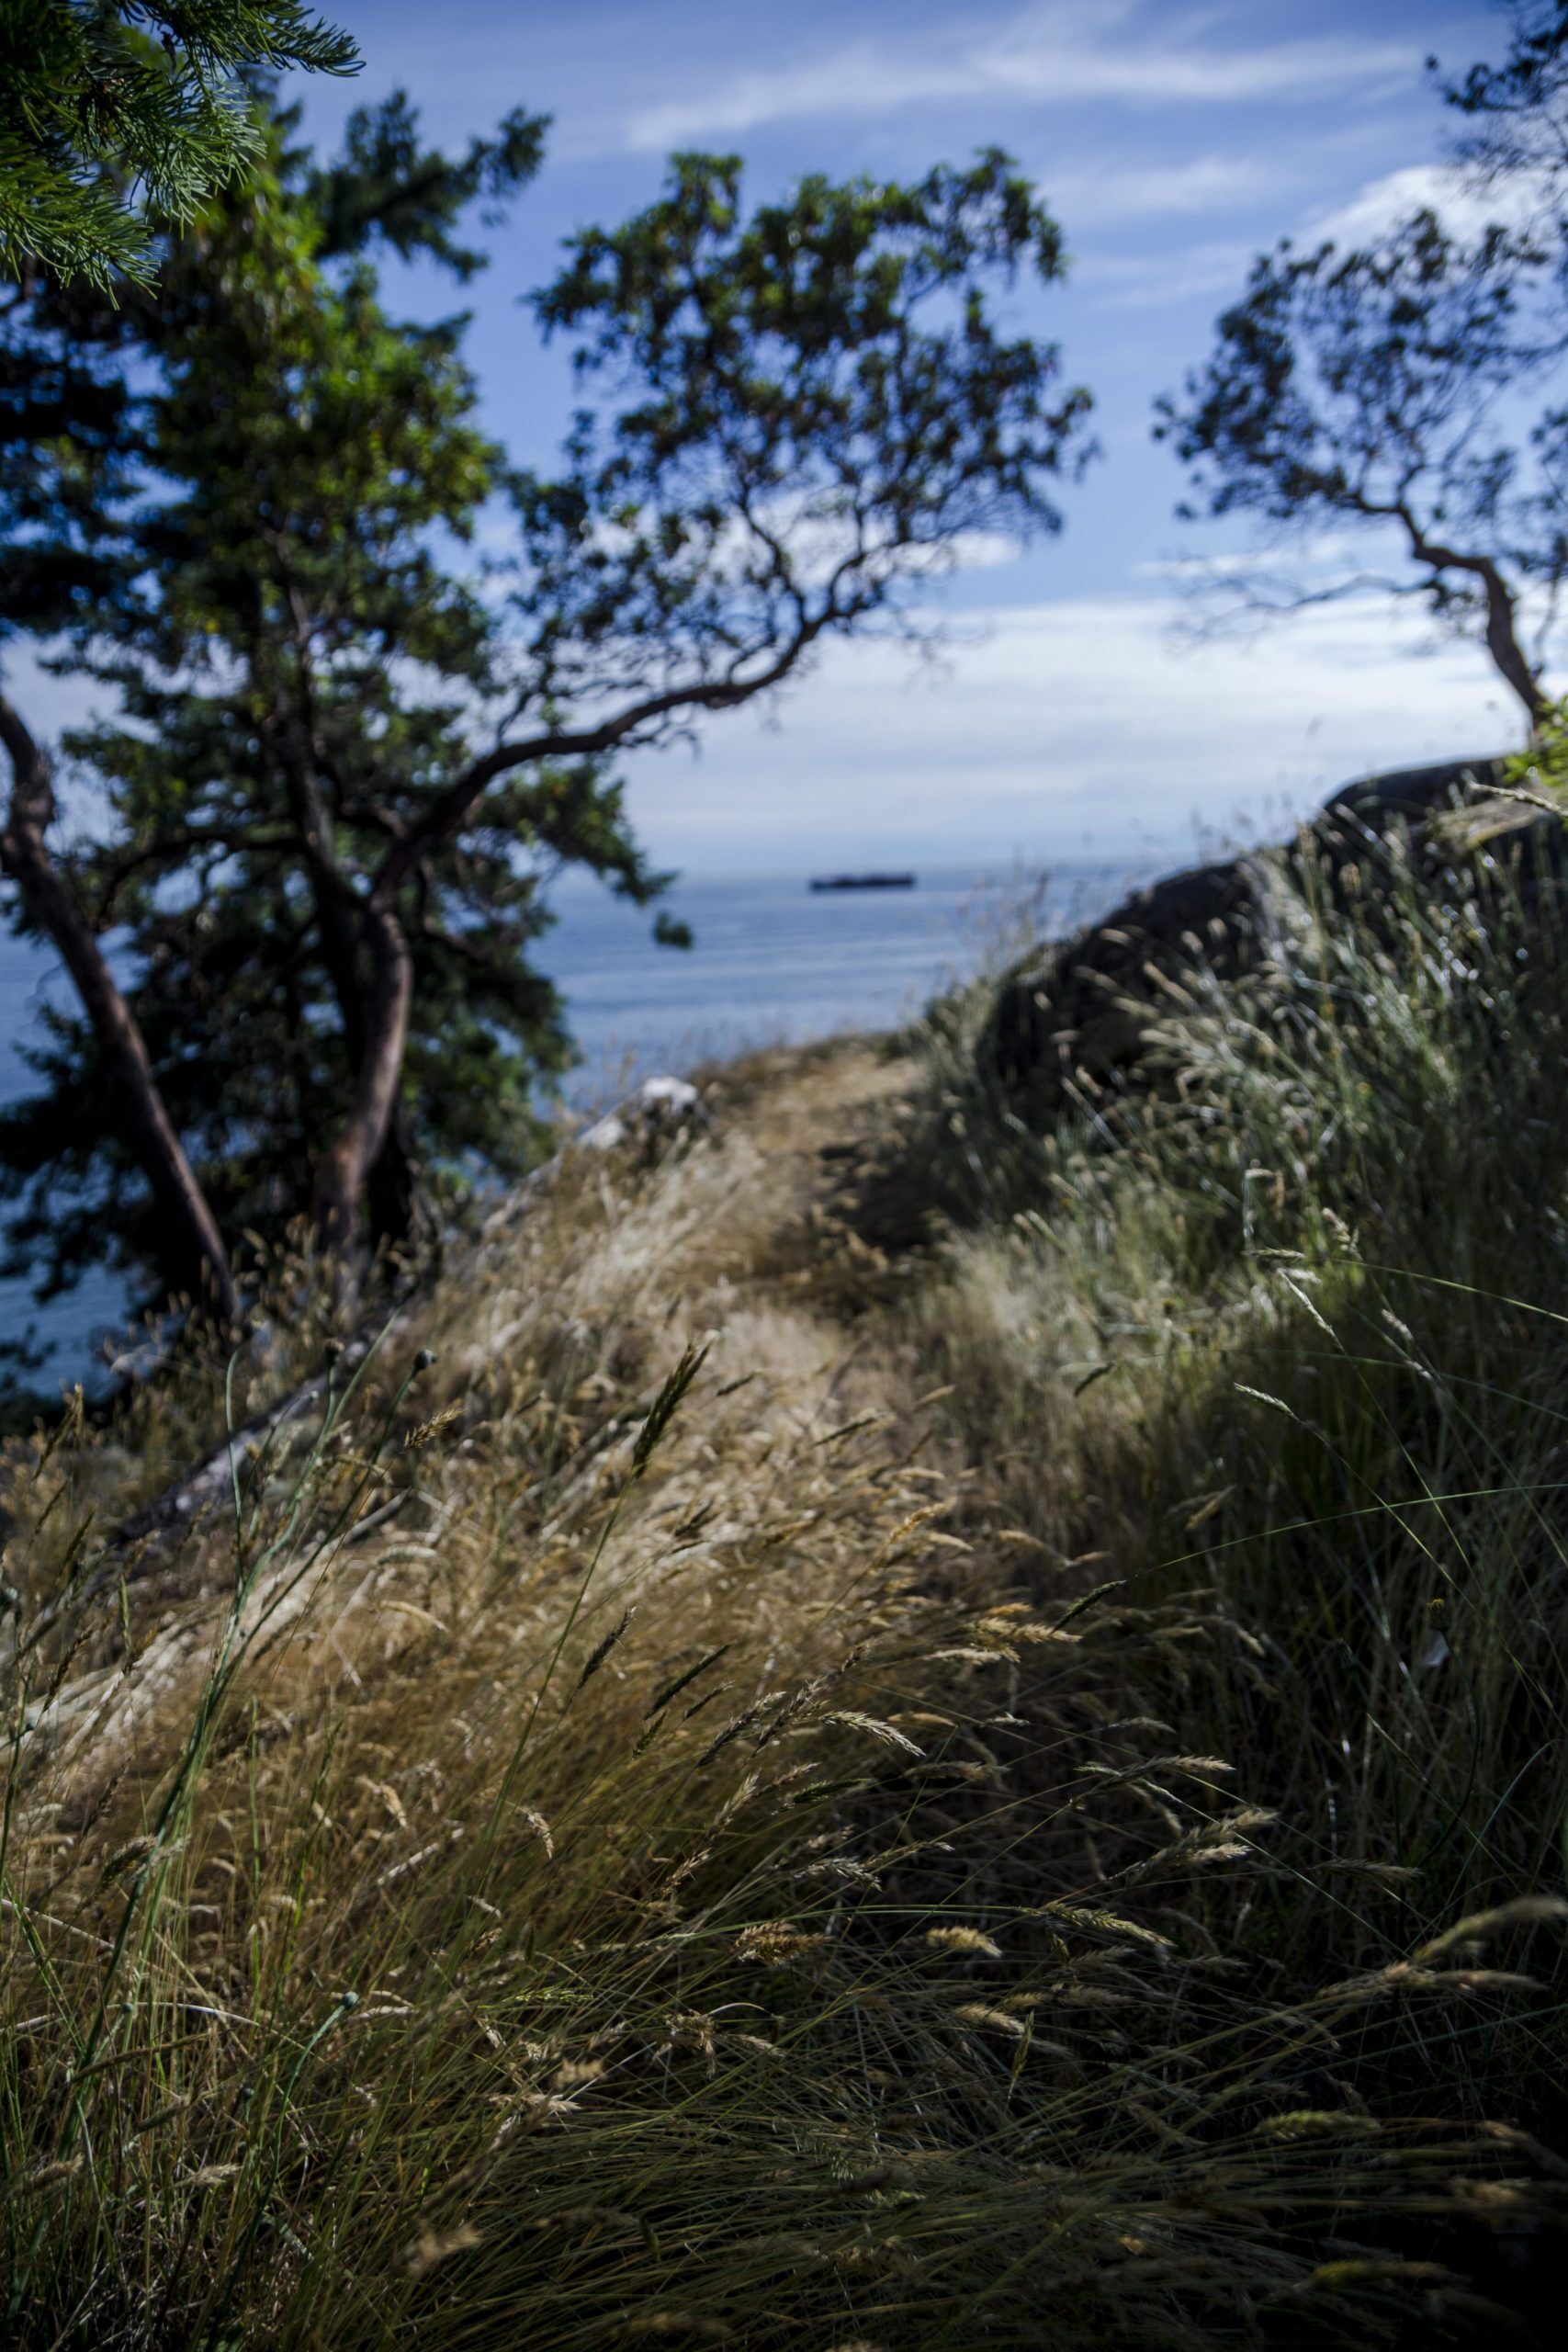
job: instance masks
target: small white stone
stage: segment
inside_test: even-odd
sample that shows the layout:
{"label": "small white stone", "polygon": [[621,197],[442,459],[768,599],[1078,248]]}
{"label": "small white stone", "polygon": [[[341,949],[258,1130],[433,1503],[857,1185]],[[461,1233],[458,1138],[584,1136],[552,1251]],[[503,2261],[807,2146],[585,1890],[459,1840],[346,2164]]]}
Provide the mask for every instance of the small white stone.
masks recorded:
{"label": "small white stone", "polygon": [[617,1148],[626,1138],[626,1125],[618,1118],[612,1115],[600,1120],[585,1131],[580,1138],[582,1147],[597,1151],[605,1152]]}
{"label": "small white stone", "polygon": [[649,1107],[674,1113],[682,1113],[695,1108],[699,1099],[697,1088],[691,1082],[673,1076],[663,1075],[647,1079],[638,1089],[638,1101]]}

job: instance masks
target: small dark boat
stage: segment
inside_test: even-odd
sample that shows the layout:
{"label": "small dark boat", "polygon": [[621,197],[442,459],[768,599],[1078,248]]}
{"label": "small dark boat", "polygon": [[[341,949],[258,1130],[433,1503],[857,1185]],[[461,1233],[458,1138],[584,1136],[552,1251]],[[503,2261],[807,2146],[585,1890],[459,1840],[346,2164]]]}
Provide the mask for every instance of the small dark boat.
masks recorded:
{"label": "small dark boat", "polygon": [[841,875],[811,878],[808,887],[813,892],[894,888],[912,888],[917,885],[914,873],[872,873],[862,875]]}

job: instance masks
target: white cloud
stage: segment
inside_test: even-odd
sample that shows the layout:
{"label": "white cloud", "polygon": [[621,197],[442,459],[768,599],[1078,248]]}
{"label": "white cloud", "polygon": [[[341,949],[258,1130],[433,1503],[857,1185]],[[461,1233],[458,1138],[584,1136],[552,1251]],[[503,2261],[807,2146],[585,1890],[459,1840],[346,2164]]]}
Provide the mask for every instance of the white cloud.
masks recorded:
{"label": "white cloud", "polygon": [[[624,767],[633,818],[655,863],[710,872],[866,865],[1118,854],[1151,838],[1179,860],[1191,846],[1193,818],[1220,829],[1272,831],[1356,774],[1512,747],[1521,732],[1513,705],[1478,648],[1448,642],[1434,651],[1420,622],[1373,596],[1307,610],[1260,637],[1184,644],[1176,631],[1191,608],[1179,593],[1063,598],[993,611],[929,666],[895,643],[839,644],[776,705],[709,721],[696,759],[682,749],[628,758]],[[47,679],[18,660],[10,689],[41,734],[81,718],[85,696],[80,682]]]}
{"label": "white cloud", "polygon": [[1158,254],[1086,256],[1075,270],[1075,282],[1110,307],[1144,309],[1181,302],[1216,294],[1238,295],[1258,246],[1252,241],[1231,239],[1203,242]]}
{"label": "white cloud", "polygon": [[[1494,222],[1515,229],[1528,226],[1541,210],[1541,184],[1519,180],[1488,191],[1440,162],[1398,167],[1368,182],[1347,199],[1309,209],[1293,232],[1298,246],[1331,242],[1343,250],[1373,245],[1423,208],[1435,211],[1450,235],[1472,239]],[[1075,273],[1077,282],[1112,307],[1146,308],[1221,293],[1240,293],[1250,262],[1272,239],[1212,240],[1154,254],[1086,255]],[[1158,166],[1128,174],[1124,210],[1170,213],[1219,208],[1268,187],[1263,167],[1214,157],[1163,174]],[[1084,175],[1081,214],[1075,215],[1078,184],[1059,179],[1052,184],[1052,200],[1070,227],[1076,216],[1093,220],[1093,175]],[[1120,196],[1111,174],[1105,218],[1116,218]]]}
{"label": "white cloud", "polygon": [[[1368,182],[1347,199],[1309,209],[1294,231],[1298,246],[1331,242],[1343,250],[1374,244],[1421,209],[1431,209],[1456,238],[1472,239],[1493,222],[1521,229],[1539,214],[1541,199],[1540,186],[1517,181],[1501,189],[1483,190],[1459,171],[1438,162],[1398,167]],[[1111,306],[1144,309],[1222,293],[1240,293],[1250,263],[1272,240],[1209,239],[1175,251],[1146,254],[1086,255],[1075,273],[1079,284]],[[1264,167],[1214,157],[1163,174],[1158,166],[1129,174],[1124,209],[1166,213],[1217,208],[1267,188]],[[1077,183],[1058,179],[1052,186],[1052,199],[1071,226]],[[1106,219],[1116,216],[1120,197],[1111,174]],[[1093,180],[1085,175],[1082,199],[1093,220]]]}
{"label": "white cloud", "polygon": [[1481,188],[1450,166],[1428,163],[1397,168],[1366,184],[1347,201],[1309,213],[1302,234],[1314,242],[1327,240],[1345,249],[1374,243],[1421,209],[1435,211],[1451,235],[1470,239],[1493,223],[1517,228],[1527,226],[1540,209],[1540,186],[1523,177],[1492,189]]}
{"label": "white cloud", "polygon": [[1203,213],[1258,197],[1277,184],[1274,171],[1256,159],[1207,154],[1179,164],[1157,164],[1040,175],[1046,180],[1051,208],[1071,231],[1153,215]]}
{"label": "white cloud", "polygon": [[[1304,587],[1322,587],[1325,573],[1364,571],[1374,562],[1384,543],[1366,527],[1325,530],[1310,538],[1291,540],[1288,550],[1289,576]],[[1256,549],[1209,552],[1189,549],[1137,562],[1131,569],[1133,577],[1186,589],[1208,582],[1247,581],[1270,569],[1269,559]],[[1391,541],[1396,560],[1403,551],[1396,537]]]}
{"label": "white cloud", "polygon": [[1520,732],[1510,701],[1478,650],[1450,644],[1423,658],[1421,630],[1375,599],[1310,610],[1259,640],[1181,647],[1171,632],[1184,607],[1176,597],[1105,596],[1049,602],[993,615],[987,634],[924,672],[894,645],[839,646],[764,725],[754,714],[713,722],[695,763],[681,751],[628,763],[631,808],[655,861],[715,871],[929,859],[960,861],[1115,850],[1153,835],[1184,854],[1195,816],[1213,827],[1273,827],[1359,773],[1510,747]]}
{"label": "white cloud", "polygon": [[772,709],[713,720],[696,759],[680,749],[626,763],[633,816],[655,862],[712,872],[1004,860],[1016,851],[1039,860],[1110,852],[1152,838],[1179,862],[1190,853],[1195,819],[1218,829],[1270,835],[1350,777],[1385,768],[1514,748],[1522,729],[1512,701],[1478,649],[1450,642],[1434,648],[1423,624],[1373,596],[1307,610],[1261,635],[1194,643],[1179,635],[1192,608],[1181,594],[1105,594],[992,611],[979,631],[927,666],[893,643],[839,645]]}
{"label": "white cloud", "polygon": [[947,40],[918,52],[908,43],[859,40],[792,68],[736,74],[701,92],[641,107],[626,121],[626,141],[635,149],[659,151],[716,134],[739,135],[775,121],[820,115],[884,115],[913,104],[976,98],[1055,105],[1098,100],[1137,106],[1247,103],[1267,98],[1304,100],[1372,85],[1389,76],[1412,77],[1419,63],[1414,43],[1346,36],[1297,38],[1254,48],[1205,42],[1198,17],[1155,22],[1136,0],[1101,0],[1090,28],[1082,6],[1038,6],[974,40]]}

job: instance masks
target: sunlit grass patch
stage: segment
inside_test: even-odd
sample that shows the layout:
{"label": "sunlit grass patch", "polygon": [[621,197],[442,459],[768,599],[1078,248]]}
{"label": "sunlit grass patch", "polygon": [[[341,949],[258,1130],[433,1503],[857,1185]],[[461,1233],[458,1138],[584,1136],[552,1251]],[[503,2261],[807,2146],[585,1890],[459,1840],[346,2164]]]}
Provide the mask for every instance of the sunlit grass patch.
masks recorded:
{"label": "sunlit grass patch", "polygon": [[[853,1102],[848,1064],[817,1061],[767,1100],[768,1149],[742,1119],[654,1169],[570,1165],[530,1217],[482,1238],[360,1369],[332,1373],[181,1546],[137,1550],[105,1539],[145,1480],[120,1433],[79,1425],[10,1457],[4,1888],[0,1929],[6,2294],[17,2344],[932,2344],[1070,2345],[1431,2341],[1472,2324],[1493,2245],[1541,2245],[1553,2163],[1493,2087],[1551,2053],[1557,1926],[1549,1854],[1429,1872],[1353,1740],[1331,1835],[1315,1807],[1342,1721],[1328,1702],[1357,1625],[1280,1624],[1287,1540],[1247,1566],[1294,1402],[1269,1351],[1343,1350],[1275,1284],[1273,1261],[1201,1292],[1164,1251],[1176,1225],[1095,1186],[1084,1224],[1003,1225],[921,1272],[919,1300],[833,1317],[853,1293],[779,1237],[808,1200],[824,1095]],[[1445,1686],[1400,1737],[1454,1733]],[[1125,1295],[1127,1331],[1104,1331],[1101,1281]]]}

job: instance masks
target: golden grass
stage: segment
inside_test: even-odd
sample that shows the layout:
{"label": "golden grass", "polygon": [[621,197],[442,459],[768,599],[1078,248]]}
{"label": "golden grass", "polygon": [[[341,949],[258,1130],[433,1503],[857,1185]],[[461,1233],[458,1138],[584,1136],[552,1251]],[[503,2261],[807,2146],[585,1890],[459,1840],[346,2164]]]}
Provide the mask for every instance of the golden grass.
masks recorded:
{"label": "golden grass", "polygon": [[[916,1306],[823,1210],[819,1148],[887,1119],[908,1071],[852,1046],[738,1074],[717,1131],[648,1170],[577,1157],[520,1222],[478,1239],[362,1371],[325,1385],[176,1552],[118,1550],[101,1538],[213,1412],[197,1364],[105,1434],[69,1425],[9,1455],[0,2107],[7,2343],[32,2346],[627,2345],[655,2338],[762,2346],[1073,2345],[1432,2341],[1475,2309],[1461,2256],[1541,2223],[1550,2165],[1508,2120],[1362,2094],[1411,2045],[1529,2005],[1516,1983],[1554,1932],[1538,1905],[1388,1946],[1378,1887],[1275,1860],[1280,1826],[1248,1783],[1258,1756],[1214,1753],[1213,1692],[1270,1694],[1267,1647],[1202,1573],[1090,1597],[1094,1564],[1062,1566],[1058,1539],[1085,1495],[1024,1523],[1019,1363],[1052,1316],[1004,1254],[927,1271]],[[1245,1922],[1278,1905],[1282,1877],[1364,1923],[1353,1966],[1284,1968]],[[972,1443],[1006,1406],[1010,1462]],[[289,1341],[243,1380],[285,1385]],[[942,1351],[994,1400],[949,1392]]]}

